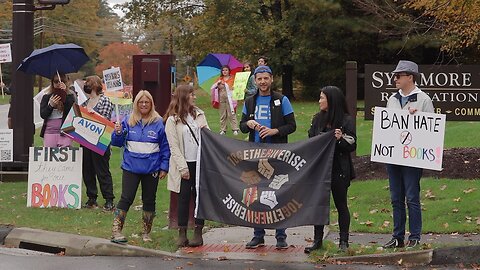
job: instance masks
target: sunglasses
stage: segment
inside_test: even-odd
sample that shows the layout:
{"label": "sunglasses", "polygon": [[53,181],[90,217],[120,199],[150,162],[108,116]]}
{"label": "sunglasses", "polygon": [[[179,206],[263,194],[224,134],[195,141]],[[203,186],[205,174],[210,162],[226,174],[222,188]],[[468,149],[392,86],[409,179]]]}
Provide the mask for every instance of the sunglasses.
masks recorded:
{"label": "sunglasses", "polygon": [[411,76],[411,74],[394,74],[394,79],[398,79],[403,76]]}

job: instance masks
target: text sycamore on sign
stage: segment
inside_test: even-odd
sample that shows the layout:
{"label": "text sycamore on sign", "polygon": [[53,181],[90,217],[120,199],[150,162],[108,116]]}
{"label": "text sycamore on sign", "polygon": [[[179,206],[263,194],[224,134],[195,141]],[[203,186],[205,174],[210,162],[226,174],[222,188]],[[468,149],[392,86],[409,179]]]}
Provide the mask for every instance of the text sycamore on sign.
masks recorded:
{"label": "text sycamore on sign", "polygon": [[[431,97],[435,109],[435,113],[446,114],[447,120],[474,121],[480,121],[480,105],[479,100],[480,94],[480,66],[476,65],[449,66],[431,65],[422,65],[418,67],[421,73],[420,80],[416,83],[420,89],[425,92]],[[375,65],[367,64],[365,67],[365,119],[370,120],[374,120],[374,106],[385,107],[388,99],[392,94],[398,91],[395,87],[392,70],[396,69],[394,65]]]}
{"label": "text sycamore on sign", "polygon": [[234,225],[265,228],[285,228],[306,225],[323,225],[329,223],[330,190],[331,174],[335,144],[333,132],[328,132],[304,141],[287,144],[268,144],[237,141],[202,128],[200,150],[200,160],[197,164],[197,202],[196,217]]}

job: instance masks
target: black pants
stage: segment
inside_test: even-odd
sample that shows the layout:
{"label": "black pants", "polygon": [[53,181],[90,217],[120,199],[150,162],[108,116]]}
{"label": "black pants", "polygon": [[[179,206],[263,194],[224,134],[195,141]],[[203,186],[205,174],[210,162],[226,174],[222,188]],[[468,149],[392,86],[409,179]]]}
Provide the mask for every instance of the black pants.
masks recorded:
{"label": "black pants", "polygon": [[[187,164],[190,176],[190,179],[181,179],[180,192],[178,196],[178,227],[184,227],[188,225],[190,200],[192,198],[195,203],[196,197],[196,162],[187,162]],[[204,219],[195,219],[195,224],[203,226],[204,224]]]}
{"label": "black pants", "polygon": [[113,185],[112,178],[109,168],[109,163],[111,152],[110,145],[105,152],[104,157],[83,146],[83,163],[82,168],[83,178],[87,191],[86,191],[88,198],[93,199],[97,199],[98,195],[98,191],[96,182],[98,178],[98,180],[103,198],[108,201],[114,201]]}
{"label": "black pants", "polygon": [[340,233],[347,233],[348,235],[350,223],[350,215],[348,205],[347,203],[348,181],[339,177],[332,177],[331,187],[332,195],[334,200],[335,206],[338,212],[338,221]]}
{"label": "black pants", "polygon": [[122,192],[120,200],[116,207],[127,212],[134,201],[139,184],[141,183],[142,189],[142,194],[143,210],[150,212],[155,212],[156,196],[159,178],[158,172],[150,174],[137,174],[130,172],[126,170],[123,170],[122,179]]}

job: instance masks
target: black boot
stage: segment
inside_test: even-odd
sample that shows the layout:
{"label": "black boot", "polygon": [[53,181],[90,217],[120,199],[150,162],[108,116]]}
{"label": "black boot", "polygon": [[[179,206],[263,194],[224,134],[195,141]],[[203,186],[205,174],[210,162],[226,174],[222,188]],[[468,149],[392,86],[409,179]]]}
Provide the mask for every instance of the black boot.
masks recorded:
{"label": "black boot", "polygon": [[314,240],[313,245],[309,247],[305,247],[304,252],[308,254],[315,250],[319,249],[322,247],[323,241],[323,236],[324,226],[322,225],[315,225],[314,228]]}
{"label": "black boot", "polygon": [[347,250],[349,246],[348,239],[349,241],[349,233],[347,232],[340,232],[340,236],[339,249],[344,252],[347,251]]}

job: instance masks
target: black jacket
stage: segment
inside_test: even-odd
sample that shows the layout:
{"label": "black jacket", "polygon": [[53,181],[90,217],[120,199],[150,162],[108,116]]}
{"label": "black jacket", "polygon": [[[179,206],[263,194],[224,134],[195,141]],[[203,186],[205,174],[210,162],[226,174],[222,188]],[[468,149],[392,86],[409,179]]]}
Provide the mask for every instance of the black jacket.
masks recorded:
{"label": "black jacket", "polygon": [[[274,129],[275,128],[279,130],[279,133],[271,137],[271,143],[288,143],[288,134],[293,133],[296,129],[296,123],[295,118],[293,112],[283,117],[282,108],[283,95],[272,91],[271,94],[270,106],[271,120],[271,128]],[[255,137],[255,130],[249,128],[247,124],[247,120],[254,120],[255,114],[256,100],[259,94],[259,91],[256,92],[258,93],[253,96],[248,97],[245,101],[246,110],[247,114],[242,114],[242,118],[240,122],[240,130],[244,133],[249,132],[249,141],[254,143]],[[280,105],[276,106],[274,104],[274,100],[280,100]]]}
{"label": "black jacket", "polygon": [[[357,139],[352,117],[346,113],[343,120],[342,128],[342,132],[346,135],[337,141],[335,149],[332,170],[332,181],[339,179],[344,179],[350,183],[350,180],[355,178],[355,174],[353,165],[351,157],[351,152],[355,151],[357,146],[356,141]],[[317,113],[312,120],[312,124],[308,132],[308,136],[312,137],[328,131],[332,130],[332,128],[325,128],[320,126],[320,113]]]}
{"label": "black jacket", "polygon": [[[48,118],[51,114],[54,108],[49,105],[49,101],[52,94],[53,93],[48,93],[50,94],[45,94],[42,98],[40,106],[40,115],[44,120],[40,135],[43,138],[45,131]],[[65,101],[63,114],[62,118],[62,122],[64,121],[70,110],[72,106],[76,101],[76,97],[74,93],[71,91],[69,91],[66,96],[66,100]]]}

